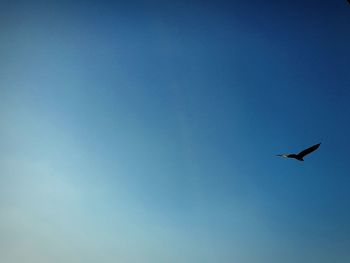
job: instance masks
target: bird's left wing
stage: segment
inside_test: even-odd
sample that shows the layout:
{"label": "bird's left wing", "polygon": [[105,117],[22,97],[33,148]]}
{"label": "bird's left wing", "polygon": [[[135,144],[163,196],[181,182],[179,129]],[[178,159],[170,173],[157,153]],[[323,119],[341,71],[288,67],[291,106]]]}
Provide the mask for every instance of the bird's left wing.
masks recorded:
{"label": "bird's left wing", "polygon": [[321,143],[314,145],[304,150],[297,154],[302,157],[303,157],[307,155],[308,154],[309,154],[319,148],[319,147]]}

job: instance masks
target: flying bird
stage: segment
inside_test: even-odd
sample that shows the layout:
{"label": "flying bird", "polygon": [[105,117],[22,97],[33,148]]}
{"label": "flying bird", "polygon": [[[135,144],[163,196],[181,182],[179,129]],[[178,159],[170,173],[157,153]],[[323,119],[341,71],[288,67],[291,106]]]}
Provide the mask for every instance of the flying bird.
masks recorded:
{"label": "flying bird", "polygon": [[307,155],[311,153],[317,149],[318,149],[321,143],[319,143],[317,144],[312,146],[302,151],[297,154],[282,154],[276,155],[286,158],[293,158],[300,161],[304,161],[303,157],[304,158]]}

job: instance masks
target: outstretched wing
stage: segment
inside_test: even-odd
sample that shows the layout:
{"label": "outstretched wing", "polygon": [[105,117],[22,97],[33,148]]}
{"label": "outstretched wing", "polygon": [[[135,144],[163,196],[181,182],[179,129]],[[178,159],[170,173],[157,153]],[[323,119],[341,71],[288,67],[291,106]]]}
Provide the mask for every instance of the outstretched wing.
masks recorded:
{"label": "outstretched wing", "polygon": [[321,143],[314,145],[304,150],[297,154],[301,157],[302,158],[307,155],[319,148],[319,147]]}

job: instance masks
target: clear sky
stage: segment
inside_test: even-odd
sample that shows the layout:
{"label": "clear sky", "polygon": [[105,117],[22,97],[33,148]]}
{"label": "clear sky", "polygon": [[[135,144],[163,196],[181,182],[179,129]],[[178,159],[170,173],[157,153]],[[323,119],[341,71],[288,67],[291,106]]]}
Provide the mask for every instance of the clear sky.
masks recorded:
{"label": "clear sky", "polygon": [[[0,20],[0,262],[5,263],[178,263],[330,263],[350,263],[350,185],[349,158],[350,112],[350,6],[345,0],[319,1],[115,1],[26,1],[1,1]],[[280,153],[297,151],[322,141],[321,147],[303,162],[275,157]]]}

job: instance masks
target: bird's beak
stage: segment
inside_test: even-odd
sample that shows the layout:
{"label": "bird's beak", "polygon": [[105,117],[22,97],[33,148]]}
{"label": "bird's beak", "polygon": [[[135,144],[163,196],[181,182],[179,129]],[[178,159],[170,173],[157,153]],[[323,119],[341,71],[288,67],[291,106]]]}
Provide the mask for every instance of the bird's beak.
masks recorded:
{"label": "bird's beak", "polygon": [[284,158],[288,157],[284,154],[279,154],[275,156],[279,156]]}

